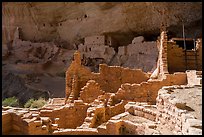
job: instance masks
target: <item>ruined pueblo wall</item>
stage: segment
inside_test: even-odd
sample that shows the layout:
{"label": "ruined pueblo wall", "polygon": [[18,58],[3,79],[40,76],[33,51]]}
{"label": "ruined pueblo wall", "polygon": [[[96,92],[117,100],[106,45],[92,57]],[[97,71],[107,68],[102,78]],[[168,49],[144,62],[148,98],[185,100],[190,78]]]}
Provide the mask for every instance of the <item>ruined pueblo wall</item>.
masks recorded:
{"label": "ruined pueblo wall", "polygon": [[74,62],[73,60],[66,72],[66,79],[65,77],[66,85],[66,96],[69,96],[70,95],[72,91],[71,92],[72,81],[74,77],[74,75],[77,75],[78,79],[77,84],[78,84],[78,88],[74,90],[79,90],[76,92],[80,93],[78,92],[82,89],[81,88],[85,86],[88,80],[94,79],[95,75],[93,75],[91,71],[87,68],[82,66],[81,64],[81,60],[80,55],[76,54],[78,55],[77,58],[75,58]]}
{"label": "ruined pueblo wall", "polygon": [[[168,60],[168,69],[170,73],[177,72],[184,72],[186,70],[185,61],[185,53],[184,49],[180,47],[174,42],[168,42],[167,56]],[[188,70],[193,69],[200,70],[202,70],[202,39],[198,39],[197,41],[196,48],[197,46],[196,52],[197,50],[197,69],[196,69],[196,65],[195,54],[193,51],[187,51],[187,59],[188,57],[187,64],[187,68]]]}
{"label": "ruined pueblo wall", "polygon": [[[106,130],[102,132],[106,133],[104,134],[113,135],[126,135],[130,134],[139,135],[144,135],[145,131],[145,126],[142,124],[136,124],[126,120],[109,120],[106,126]],[[99,131],[98,129],[99,133],[100,135],[101,133],[100,129]]]}
{"label": "ruined pueblo wall", "polygon": [[113,57],[115,53],[114,49],[111,47],[110,46],[114,43],[111,38],[112,37],[104,36],[91,36],[84,38],[85,40],[84,45],[82,44],[78,45],[78,49],[81,53],[85,64],[89,65],[89,59],[99,59],[107,63],[109,63]]}
{"label": "ruined pueblo wall", "polygon": [[123,134],[128,135],[134,135],[132,134],[137,135],[145,135],[145,130],[146,132],[145,126],[142,124],[136,124],[130,121],[124,120],[123,123],[124,128],[125,126],[125,130]]}
{"label": "ruined pueblo wall", "polygon": [[[48,127],[39,117],[39,116],[38,112],[34,112],[30,113],[27,111],[19,110],[19,111],[15,113],[16,112],[11,112],[7,113],[4,117],[6,116],[5,120],[7,120],[6,124],[4,120],[3,121],[3,125],[2,130],[3,128],[3,134],[19,134],[26,135],[24,134],[36,135],[49,134]],[[43,123],[45,127],[43,129]],[[9,122],[8,120],[9,117]]]}
{"label": "ruined pueblo wall", "polygon": [[187,77],[185,73],[175,73],[172,75],[166,75],[166,78],[162,80],[158,81],[153,81],[143,82],[140,84],[128,84],[130,83],[122,84],[121,86],[117,92],[115,98],[119,100],[126,100],[138,102],[147,102],[153,104],[157,103],[156,102],[156,98],[158,94],[158,90],[162,87],[165,86],[176,85],[180,85],[187,84]]}
{"label": "ruined pueblo wall", "polygon": [[168,65],[168,69],[170,73],[172,72],[181,71],[179,72],[185,71],[185,62],[184,58],[185,58],[184,54],[184,50],[175,43],[171,42],[168,42],[167,51]]}
{"label": "ruined pueblo wall", "polygon": [[55,131],[54,130],[53,135],[97,135],[98,133],[97,129],[91,128],[88,128],[84,129],[66,129],[59,131]]}
{"label": "ruined pueblo wall", "polygon": [[[156,100],[157,100],[157,104],[156,102],[158,112],[157,117],[157,121],[160,121],[160,124],[165,125],[172,131],[176,134],[193,135],[198,135],[202,134],[202,116],[201,110],[202,112],[202,107],[197,104],[202,104],[202,99],[201,89],[202,91],[201,84],[199,88],[199,86],[193,86],[173,87],[174,86],[164,87],[159,90],[158,96]],[[190,100],[189,97],[184,96],[183,94],[194,95],[196,94],[196,100],[193,96]],[[178,92],[174,95],[180,96],[178,95],[183,96],[179,98],[175,97],[177,96],[169,98],[170,94],[175,94],[173,93]],[[186,100],[187,102],[184,101]]]}
{"label": "ruined pueblo wall", "polygon": [[85,86],[84,86],[80,92],[80,99],[84,101],[82,102],[90,103],[94,101],[94,99],[95,99],[100,95],[104,93],[105,92],[101,90],[100,85],[93,80],[89,80]]}
{"label": "ruined pueblo wall", "polygon": [[92,44],[90,45],[94,44],[93,45],[95,44],[98,45],[96,44],[101,45],[105,45],[106,44],[105,41],[105,36],[89,36],[91,37],[86,37],[85,40],[84,44],[87,45]]}
{"label": "ruined pueblo wall", "polygon": [[115,93],[121,85],[121,84],[126,83],[132,83],[130,84],[136,83],[140,83],[148,80],[149,79],[149,75],[146,73],[145,73],[138,69],[132,69],[124,68],[117,66],[110,66],[110,67],[104,64],[100,64],[99,69],[99,73],[94,73],[92,72],[88,69],[80,64],[80,59],[79,57],[78,61],[74,60],[66,72],[66,93],[67,95],[70,94],[70,83],[72,83],[73,75],[77,75],[78,77],[78,92],[85,86],[89,79],[90,80],[95,80],[100,86],[103,91],[108,92]]}
{"label": "ruined pueblo wall", "polygon": [[127,102],[125,101],[123,101],[119,103],[114,106],[110,106],[106,108],[106,113],[105,117],[106,121],[110,119],[112,117],[119,114],[124,112],[125,110],[125,108],[124,107]]}
{"label": "ruined pueblo wall", "polygon": [[114,135],[119,135],[120,133],[120,131],[119,130],[123,123],[123,121],[121,120],[109,120],[108,124],[106,126],[107,132],[106,130],[107,134]]}
{"label": "ruined pueblo wall", "polygon": [[59,119],[56,124],[58,124],[60,128],[75,128],[81,125],[83,122],[86,116],[86,113],[88,106],[87,106],[83,104],[79,104],[75,103],[74,106],[70,106],[62,108],[51,110],[42,110],[40,114],[41,116],[46,117],[55,118],[59,118]]}
{"label": "ruined pueblo wall", "polygon": [[135,83],[137,84],[148,80],[149,79],[149,75],[148,74],[143,72],[139,69],[134,69],[124,68],[117,66],[108,66],[104,64],[101,64],[99,67],[99,76],[96,80],[101,86],[102,90],[106,91],[107,92],[115,93],[117,91],[121,84],[127,83],[131,83],[131,84]]}
{"label": "ruined pueblo wall", "polygon": [[11,48],[13,49],[12,52],[14,60],[17,64],[17,62],[26,63],[45,63],[49,61],[55,57],[59,52],[59,48],[53,43],[52,42],[48,42],[40,43],[41,42],[36,43],[34,42],[21,40],[21,39],[17,37],[13,42]]}

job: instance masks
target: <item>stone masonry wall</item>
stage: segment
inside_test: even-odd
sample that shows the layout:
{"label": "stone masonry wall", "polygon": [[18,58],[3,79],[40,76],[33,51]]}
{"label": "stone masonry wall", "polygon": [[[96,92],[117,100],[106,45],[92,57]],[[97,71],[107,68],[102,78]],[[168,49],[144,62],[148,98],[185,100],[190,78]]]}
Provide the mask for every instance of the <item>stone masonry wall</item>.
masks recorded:
{"label": "stone masonry wall", "polygon": [[86,84],[90,79],[95,80],[100,86],[103,91],[112,93],[116,92],[121,85],[121,84],[125,83],[129,83],[131,84],[135,83],[137,84],[148,80],[149,79],[149,75],[146,73],[145,73],[138,69],[132,69],[124,68],[117,66],[110,66],[110,67],[104,64],[101,64],[99,67],[99,73],[94,73],[85,67],[81,65],[81,61],[80,54],[81,53],[77,52],[75,58],[75,59],[71,64],[67,71],[66,72],[66,96],[68,97],[71,93],[73,89],[71,88],[73,76],[76,75],[78,76],[78,91],[74,91],[77,92],[79,92]]}
{"label": "stone masonry wall", "polygon": [[[157,110],[158,108],[157,121],[163,126],[164,126],[175,133],[174,134],[195,135],[203,134],[202,133],[202,121],[201,114],[202,108],[198,106],[198,102],[200,105],[201,101],[202,92],[201,94],[201,92],[202,88],[194,86],[188,87],[190,86],[177,86],[179,87],[170,86],[168,87],[164,87],[161,89],[159,91],[157,99]],[[197,96],[197,100],[194,98],[189,98],[189,95],[193,95],[196,94]],[[172,94],[176,93],[177,92],[176,96],[171,95]],[[188,97],[187,97],[183,94],[188,94]],[[175,97],[177,96],[181,96],[179,97]]]}
{"label": "stone masonry wall", "polygon": [[105,45],[106,44],[105,41],[105,36],[90,36],[85,38],[85,43],[83,43],[87,45],[90,44],[98,44]]}
{"label": "stone masonry wall", "polygon": [[170,73],[178,71],[177,72],[181,71],[180,72],[186,71],[185,70],[185,64],[184,55],[184,51],[181,47],[177,47],[179,46],[175,44],[177,43],[169,42],[168,43],[168,47],[167,51],[168,59],[168,69]]}
{"label": "stone masonry wall", "polygon": [[44,119],[43,117],[39,117],[39,111],[34,111],[30,110],[30,111],[19,109],[15,110],[15,111],[11,109],[7,112],[9,113],[11,117],[10,118],[10,125],[3,125],[3,131],[7,130],[9,126],[9,132],[3,132],[3,134],[18,134],[25,135],[23,134],[35,135],[50,134],[50,132],[53,128],[53,127],[52,123],[49,123],[50,118],[47,118],[48,121],[46,122],[42,119]]}
{"label": "stone masonry wall", "polygon": [[47,117],[55,118],[59,118],[59,120],[57,122],[60,128],[76,128],[76,127],[81,125],[83,122],[86,116],[86,113],[88,106],[83,104],[82,102],[75,102],[74,105],[66,106],[62,108],[57,108],[53,110],[41,110],[40,116]]}
{"label": "stone masonry wall", "polygon": [[[186,70],[185,59],[185,53],[184,49],[180,47],[174,42],[172,42],[168,41],[167,51],[168,65],[168,69],[170,73],[177,72],[184,72]],[[196,43],[197,65],[197,69],[196,67],[195,52],[193,51],[187,51],[187,59],[188,57],[187,64],[187,69],[189,70],[194,69],[198,70],[202,70],[202,39],[198,39]]]}
{"label": "stone masonry wall", "polygon": [[90,103],[94,101],[94,99],[95,99],[100,95],[104,93],[104,91],[102,91],[98,83],[97,83],[93,80],[89,80],[85,86],[84,86],[80,92],[80,99],[84,101],[82,102]]}
{"label": "stone masonry wall", "polygon": [[121,86],[117,92],[115,96],[116,99],[121,100],[126,100],[140,102],[147,102],[153,104],[157,103],[156,102],[156,98],[158,93],[158,91],[162,86],[173,85],[182,85],[187,83],[187,78],[185,73],[176,73],[172,75],[167,74],[165,79],[159,81],[157,80],[154,81],[154,80],[146,82],[142,82],[141,84],[128,84],[130,83],[122,84]]}
{"label": "stone masonry wall", "polygon": [[[92,63],[94,63],[94,65],[97,65],[97,59],[101,59],[99,60],[103,61],[108,64],[111,60],[115,53],[114,49],[111,47],[110,46],[115,43],[113,42],[112,41],[111,37],[103,36],[88,36],[90,37],[86,37],[85,40],[84,45],[82,44],[78,45],[78,49],[81,53],[84,61],[83,63],[89,66]],[[89,62],[93,59],[95,59],[96,62]]]}
{"label": "stone masonry wall", "polygon": [[99,74],[100,72],[98,79],[95,80],[101,85],[102,90],[113,93],[117,91],[121,84],[126,83],[131,83],[131,84],[135,83],[137,84],[148,80],[149,79],[149,75],[148,74],[143,72],[139,69],[132,69],[124,68],[117,66],[108,66],[104,64],[101,64],[99,70]]}
{"label": "stone masonry wall", "polygon": [[97,135],[98,133],[97,129],[91,128],[88,128],[84,129],[66,129],[59,131],[55,131],[54,130],[53,135]]}

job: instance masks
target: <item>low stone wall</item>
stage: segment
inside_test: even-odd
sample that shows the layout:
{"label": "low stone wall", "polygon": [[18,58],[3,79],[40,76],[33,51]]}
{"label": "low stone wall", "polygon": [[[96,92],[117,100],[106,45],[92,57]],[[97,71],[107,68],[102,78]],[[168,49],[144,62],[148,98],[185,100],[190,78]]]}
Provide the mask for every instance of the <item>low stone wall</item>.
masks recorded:
{"label": "low stone wall", "polygon": [[137,124],[130,121],[118,119],[116,121],[116,119],[114,120],[112,119],[108,121],[105,128],[103,129],[105,130],[98,129],[99,133],[99,134],[114,135],[144,135],[145,133],[145,127],[146,129],[145,125],[141,124]]}
{"label": "low stone wall", "polygon": [[84,128],[86,127],[93,128],[97,127],[103,123],[106,122],[112,117],[119,114],[124,112],[125,111],[124,106],[126,103],[125,101],[121,101],[121,102],[117,104],[114,106],[107,106],[105,107],[101,104],[95,107],[89,107],[87,111],[87,117],[85,119],[83,124],[79,127],[77,128]]}
{"label": "low stone wall", "polygon": [[124,107],[127,102],[125,101],[121,101],[121,102],[117,104],[114,106],[110,106],[107,108],[106,109],[106,120],[108,120],[112,117],[118,114],[125,112],[125,108]]}
{"label": "low stone wall", "polygon": [[120,134],[120,130],[119,130],[123,123],[123,121],[121,120],[109,120],[106,126],[107,131],[105,132],[109,135],[119,135]]}
{"label": "low stone wall", "polygon": [[156,121],[157,111],[157,109],[155,105],[150,105],[144,104],[146,105],[138,104],[139,105],[128,103],[129,104],[125,105],[125,110],[131,114],[136,116],[143,117],[152,121]]}
{"label": "low stone wall", "polygon": [[145,126],[142,124],[136,124],[130,121],[125,120],[123,121],[123,125],[125,128],[123,132],[125,132],[120,134],[136,135],[144,135],[145,133]]}
{"label": "low stone wall", "polygon": [[92,128],[89,128],[85,129],[66,129],[58,131],[55,131],[51,134],[56,135],[97,135],[98,133],[97,129]]}
{"label": "low stone wall", "polygon": [[[157,99],[157,107],[158,111],[157,120],[161,125],[165,125],[176,134],[182,134],[187,135],[192,134],[197,135],[202,134],[202,120],[198,119],[196,119],[200,117],[199,115],[201,112],[202,111],[197,109],[193,110],[191,107],[187,106],[189,105],[188,102],[184,102],[182,98],[181,100],[181,96],[180,99],[176,98],[172,95],[170,94],[174,93],[174,90],[177,89],[181,89],[185,91],[185,87],[187,89],[191,88],[193,92],[194,91],[193,88],[195,87],[182,86],[184,87],[177,87],[177,88],[170,86],[172,87],[164,87],[159,91]],[[186,94],[190,94],[190,92],[188,93],[186,89],[185,95]],[[197,90],[197,94],[198,93],[202,91]],[[193,101],[194,103],[198,103],[197,101]],[[197,104],[196,104],[192,106],[199,105]],[[200,113],[198,114],[193,114],[195,113]],[[190,98],[189,101],[191,100]],[[193,112],[196,111],[198,112]]]}
{"label": "low stone wall", "polygon": [[105,92],[101,90],[100,85],[93,80],[89,80],[86,85],[82,88],[80,92],[80,97],[78,97],[82,100],[84,101],[82,102],[89,103],[90,103],[94,101],[94,98],[95,100],[98,96],[103,94]]}
{"label": "low stone wall", "polygon": [[156,104],[156,98],[158,94],[158,90],[164,86],[176,85],[180,85],[187,84],[187,78],[185,73],[175,73],[172,75],[167,75],[165,76],[167,77],[162,80],[150,80],[146,82],[142,82],[141,84],[132,84],[126,83],[121,85],[115,96],[116,99],[121,100],[126,100],[138,102],[147,102],[151,104]]}
{"label": "low stone wall", "polygon": [[[41,110],[40,112],[40,116],[45,117],[49,117],[53,119],[55,118],[59,118],[59,120],[57,122],[60,128],[75,128],[81,125],[83,122],[86,116],[86,113],[88,106],[82,103],[83,102],[76,101],[75,103],[70,105],[59,108],[57,108],[53,110]],[[67,121],[69,122],[64,122]]]}
{"label": "low stone wall", "polygon": [[25,135],[25,134],[30,135],[34,135],[50,134],[50,131],[53,130],[53,126],[56,126],[51,123],[46,123],[41,116],[40,118],[39,115],[39,111],[33,111],[32,113],[32,110],[29,111],[21,109],[22,110],[15,110],[15,107],[14,109],[8,110],[8,114],[10,114],[10,126],[3,125],[2,127],[3,131],[8,131],[8,126],[9,128],[9,132],[3,132],[3,134],[16,134]]}

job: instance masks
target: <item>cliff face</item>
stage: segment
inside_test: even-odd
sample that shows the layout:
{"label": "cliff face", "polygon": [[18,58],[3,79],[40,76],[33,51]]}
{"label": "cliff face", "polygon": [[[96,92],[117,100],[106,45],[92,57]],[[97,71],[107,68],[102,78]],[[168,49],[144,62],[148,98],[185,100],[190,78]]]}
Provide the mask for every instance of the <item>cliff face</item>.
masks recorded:
{"label": "cliff face", "polygon": [[[38,41],[64,41],[68,43],[67,45],[80,42],[78,41],[87,36],[102,34],[109,34],[118,41],[118,46],[128,45],[135,36],[143,35],[147,40],[151,40],[155,38],[159,35],[161,21],[166,19],[169,31],[174,36],[182,37],[182,24],[181,20],[183,20],[186,28],[186,33],[187,37],[193,37],[195,33],[201,36],[202,18],[202,2],[163,2],[159,3],[155,2],[98,2],[55,2],[15,2],[9,3],[4,2],[2,8],[2,24],[3,44],[13,40],[14,31],[17,27],[21,28],[21,38],[25,40]],[[164,11],[164,16],[162,16],[162,11]]]}

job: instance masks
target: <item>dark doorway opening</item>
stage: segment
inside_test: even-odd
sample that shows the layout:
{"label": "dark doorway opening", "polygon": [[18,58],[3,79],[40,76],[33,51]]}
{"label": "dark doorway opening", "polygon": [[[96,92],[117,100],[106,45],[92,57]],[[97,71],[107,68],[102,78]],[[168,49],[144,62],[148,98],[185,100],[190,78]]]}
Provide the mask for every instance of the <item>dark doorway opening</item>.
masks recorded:
{"label": "dark doorway opening", "polygon": [[[187,50],[193,50],[194,48],[194,41],[192,40],[187,40],[185,41],[186,49]],[[182,48],[185,49],[184,45],[184,41],[183,40],[179,40],[175,42],[177,43],[175,44],[180,45],[178,46]]]}

